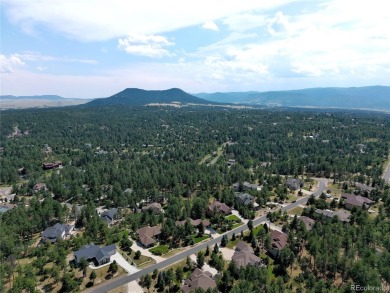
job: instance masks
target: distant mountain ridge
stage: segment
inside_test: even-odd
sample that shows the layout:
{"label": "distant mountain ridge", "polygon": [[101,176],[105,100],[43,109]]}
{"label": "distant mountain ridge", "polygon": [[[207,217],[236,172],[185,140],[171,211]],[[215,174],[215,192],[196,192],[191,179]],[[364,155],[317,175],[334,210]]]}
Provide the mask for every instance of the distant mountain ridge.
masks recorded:
{"label": "distant mountain ridge", "polygon": [[67,99],[57,95],[42,95],[24,96],[20,96],[6,95],[2,95],[1,94],[0,99],[12,100],[51,100],[51,101],[56,100],[60,100]]}
{"label": "distant mountain ridge", "polygon": [[105,106],[122,105],[137,106],[141,106],[149,104],[163,104],[176,102],[183,103],[203,104],[207,104],[214,103],[195,96],[189,94],[180,89],[176,88],[165,90],[146,90],[135,88],[128,88],[110,97],[106,98],[96,99],[84,105],[87,106]]}
{"label": "distant mountain ridge", "polygon": [[390,86],[368,86],[366,87],[361,87],[339,88],[335,87],[325,88],[313,88],[297,90],[259,92],[245,92],[217,93],[206,94],[204,93],[194,95],[208,100],[222,103],[228,101],[232,103],[247,104],[267,106],[298,107],[344,108],[349,109],[390,109]]}

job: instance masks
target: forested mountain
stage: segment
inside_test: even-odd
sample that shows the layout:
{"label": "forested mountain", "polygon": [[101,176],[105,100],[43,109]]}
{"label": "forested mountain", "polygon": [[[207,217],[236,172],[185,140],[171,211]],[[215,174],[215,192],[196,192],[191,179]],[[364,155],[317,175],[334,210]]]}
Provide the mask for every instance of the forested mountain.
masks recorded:
{"label": "forested mountain", "polygon": [[150,90],[150,91],[134,88],[128,88],[108,98],[97,99],[90,102],[84,106],[106,106],[119,105],[140,106],[155,103],[161,104],[177,102],[182,103],[204,104],[208,104],[213,103],[205,100],[191,95],[178,88],[174,88],[166,90]]}
{"label": "forested mountain", "polygon": [[390,110],[390,87],[386,86],[369,86],[367,87],[335,88],[314,88],[297,90],[281,91],[256,92],[222,93],[205,94],[203,93],[194,95],[209,100],[223,103],[223,102],[246,103],[259,105],[272,106],[301,107],[341,108],[348,109],[356,108]]}

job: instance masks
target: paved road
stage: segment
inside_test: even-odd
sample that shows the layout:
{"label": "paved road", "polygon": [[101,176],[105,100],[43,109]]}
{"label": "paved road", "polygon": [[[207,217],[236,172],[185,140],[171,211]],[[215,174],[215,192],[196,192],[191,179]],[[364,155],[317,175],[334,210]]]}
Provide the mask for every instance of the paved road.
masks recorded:
{"label": "paved road", "polygon": [[[108,291],[124,285],[132,281],[139,279],[140,277],[152,272],[156,269],[160,270],[161,269],[171,265],[186,258],[186,257],[199,252],[199,251],[204,249],[208,246],[212,248],[216,243],[220,243],[223,235],[228,235],[226,236],[231,237],[234,232],[237,236],[243,231],[249,230],[248,229],[247,225],[243,225],[224,234],[208,241],[197,245],[187,250],[177,254],[161,262],[127,276],[120,277],[109,282],[104,283],[84,292],[104,293]],[[282,208],[281,207],[282,211],[287,211],[307,202],[308,196],[299,199],[295,202],[288,205]],[[319,196],[326,188],[327,179],[317,179],[319,183],[318,189],[314,193],[315,196]],[[253,220],[253,225],[256,226],[263,222],[267,220],[266,215],[260,217]]]}

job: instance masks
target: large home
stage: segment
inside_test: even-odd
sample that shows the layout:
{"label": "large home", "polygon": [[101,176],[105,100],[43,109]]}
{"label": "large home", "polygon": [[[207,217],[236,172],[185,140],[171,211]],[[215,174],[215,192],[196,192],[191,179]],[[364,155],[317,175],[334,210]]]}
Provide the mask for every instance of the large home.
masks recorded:
{"label": "large home", "polygon": [[156,237],[161,234],[161,226],[152,226],[154,227],[146,226],[148,227],[144,227],[137,230],[137,233],[139,237],[138,240],[145,248],[148,248],[152,246],[156,243]]}
{"label": "large home", "polygon": [[274,231],[271,231],[271,238],[270,236],[271,242],[270,247],[268,251],[273,257],[278,257],[281,250],[286,247],[288,238],[287,234],[281,232],[276,230],[272,230]]}
{"label": "large home", "polygon": [[304,224],[306,228],[306,230],[310,231],[313,227],[315,223],[315,220],[312,219],[308,217],[304,216],[300,216],[299,219],[303,224],[304,222]]}
{"label": "large home", "polygon": [[300,189],[302,186],[303,188],[303,181],[299,179],[295,178],[288,178],[286,182],[287,189],[288,188],[294,191]]}
{"label": "large home", "polygon": [[[190,223],[193,227],[197,227],[202,223],[205,228],[210,226],[211,225],[210,221],[205,219],[205,220],[198,219],[194,220],[193,219],[189,219]],[[175,224],[177,226],[184,226],[186,221],[187,220],[183,220],[181,221],[176,221]]]}
{"label": "large home", "polygon": [[319,215],[323,218],[328,219],[333,219],[336,215],[337,217],[337,219],[342,222],[348,222],[350,221],[349,218],[351,214],[350,212],[342,210],[336,212],[329,210],[316,209],[314,212],[314,214]]}
{"label": "large home", "polygon": [[242,191],[255,190],[260,191],[262,187],[257,184],[252,184],[248,182],[245,181],[241,186],[239,183],[234,183],[232,186],[233,190],[236,192]]}
{"label": "large home", "polygon": [[250,195],[247,193],[236,193],[235,196],[236,200],[239,204],[249,206],[247,205],[254,204],[254,197]]}
{"label": "large home", "polygon": [[241,241],[237,243],[236,249],[232,257],[232,261],[236,262],[237,267],[245,267],[248,265],[257,265],[261,264],[261,259],[255,255],[253,250],[251,246],[244,242]]}
{"label": "large home", "polygon": [[114,208],[107,210],[102,213],[100,217],[101,217],[101,219],[109,225],[112,225],[114,222],[118,217],[118,210],[117,208]]}
{"label": "large home", "polygon": [[45,183],[38,183],[34,185],[33,188],[33,192],[48,191],[48,189]]}
{"label": "large home", "polygon": [[83,257],[86,261],[93,261],[95,265],[102,265],[107,263],[111,261],[111,256],[115,254],[116,252],[116,248],[115,244],[113,244],[103,247],[102,248],[92,243],[91,244],[83,246],[79,250],[74,252],[74,256],[75,262],[77,265]]}
{"label": "large home", "polygon": [[356,182],[355,185],[356,188],[362,191],[364,191],[368,193],[369,193],[376,188],[369,186],[368,185]]}
{"label": "large home", "polygon": [[45,229],[42,233],[42,237],[41,242],[44,242],[49,241],[52,243],[56,242],[59,239],[65,239],[66,236],[70,235],[70,233],[74,228],[74,226],[70,225],[62,224],[58,223],[54,225]]}
{"label": "large home", "polygon": [[55,161],[57,162],[44,163],[42,164],[42,168],[45,170],[49,170],[54,168],[58,168],[58,167],[62,166],[62,162],[60,161]]}
{"label": "large home", "polygon": [[147,211],[151,211],[155,214],[158,214],[162,212],[163,211],[160,203],[154,202],[142,207],[142,211],[144,212]]}
{"label": "large home", "polygon": [[220,201],[215,200],[213,203],[208,206],[208,214],[212,216],[212,214],[213,216],[215,211],[222,213],[226,215],[231,214],[232,209],[224,203],[218,202]]}
{"label": "large home", "polygon": [[215,288],[217,287],[216,283],[213,279],[211,273],[207,271],[204,272],[198,268],[196,268],[188,279],[184,280],[184,285],[183,283],[182,289],[184,293],[192,292],[199,288],[201,288],[205,291],[210,288]]}
{"label": "large home", "polygon": [[349,210],[350,210],[355,207],[355,208],[359,208],[368,209],[373,202],[373,201],[365,197],[359,195],[347,194],[342,194],[342,196],[341,196],[345,201],[345,208]]}

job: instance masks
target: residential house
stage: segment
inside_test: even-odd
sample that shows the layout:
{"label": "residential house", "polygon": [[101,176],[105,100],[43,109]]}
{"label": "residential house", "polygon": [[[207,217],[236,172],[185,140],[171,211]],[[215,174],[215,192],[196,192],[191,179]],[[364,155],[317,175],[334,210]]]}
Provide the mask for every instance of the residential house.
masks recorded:
{"label": "residential house", "polygon": [[310,231],[313,227],[315,223],[315,220],[312,219],[308,217],[304,216],[300,216],[299,219],[303,224],[304,222],[304,224],[306,228],[306,230]]}
{"label": "residential house", "polygon": [[288,238],[288,235],[279,231],[275,230],[271,231],[271,237],[270,235],[271,241],[270,247],[268,251],[273,257],[278,257],[281,250],[286,247]]}
{"label": "residential house", "polygon": [[248,182],[244,181],[246,182],[243,182],[242,186],[238,183],[234,183],[232,186],[233,190],[236,192],[244,191],[255,190],[260,191],[262,187],[257,184],[252,184]]}
{"label": "residential house", "polygon": [[118,210],[117,208],[114,208],[107,210],[102,213],[100,217],[103,221],[105,221],[108,225],[112,225],[114,222],[118,217]]}
{"label": "residential house", "polygon": [[250,195],[247,193],[236,193],[235,195],[236,201],[240,204],[248,206],[248,205],[253,204],[254,204],[254,197]]}
{"label": "residential house", "polygon": [[65,239],[70,233],[74,228],[74,226],[70,225],[62,224],[58,223],[53,226],[46,228],[42,233],[42,237],[41,242],[51,241],[49,242],[54,243],[59,239]]}
{"label": "residential house", "polygon": [[141,228],[137,230],[138,237],[138,241],[146,248],[153,246],[157,241],[156,242],[156,237],[161,234],[161,226],[157,225],[159,226],[155,226],[151,227],[149,226]]}
{"label": "residential house", "polygon": [[[193,220],[194,219],[189,219],[190,222],[193,227],[197,227],[202,223],[205,228],[210,226],[211,225],[210,221],[205,219],[203,220],[199,219]],[[176,221],[175,224],[177,226],[184,226],[186,220],[181,220],[183,221]]]}
{"label": "residential house", "polygon": [[162,212],[163,210],[160,203],[154,202],[142,207],[142,212],[149,211],[149,210],[153,212],[154,214],[158,214]]}
{"label": "residential house", "polygon": [[48,191],[48,189],[45,183],[38,183],[34,185],[33,188],[33,192],[46,191]]}
{"label": "residential house", "polygon": [[286,182],[286,186],[291,190],[295,190],[293,191],[300,189],[302,186],[303,188],[303,181],[299,179],[293,178],[288,178]]}
{"label": "residential house", "polygon": [[232,167],[236,162],[234,159],[229,159],[227,163],[228,168]]}
{"label": "residential house", "polygon": [[316,209],[314,212],[314,214],[321,216],[322,218],[329,219],[333,219],[336,215],[338,219],[338,220],[342,222],[349,222],[350,212],[342,210],[335,212],[330,210],[326,210]]}
{"label": "residential house", "polygon": [[74,252],[74,259],[76,264],[78,264],[82,258],[88,261],[93,261],[96,266],[105,264],[111,261],[111,256],[115,254],[116,252],[116,248],[115,244],[113,244],[103,247],[99,247],[99,246],[92,243],[91,244],[83,246],[82,248],[77,251]]}
{"label": "residential house", "polygon": [[215,281],[212,277],[211,273],[207,271],[204,272],[198,268],[196,268],[188,279],[184,280],[184,283],[182,287],[183,292],[186,293],[192,292],[199,288],[203,289],[205,291],[210,288],[216,288],[217,286]]}
{"label": "residential house", "polygon": [[347,194],[342,194],[341,196],[345,201],[345,208],[349,210],[353,209],[355,206],[355,208],[359,208],[368,209],[373,202],[373,201],[365,197],[359,195]]}
{"label": "residential house", "polygon": [[61,165],[62,167],[62,163],[61,161],[57,161],[55,162],[44,163],[43,162],[42,167],[44,170],[48,170],[60,167]]}
{"label": "residential house", "polygon": [[232,257],[232,261],[235,261],[236,265],[240,268],[241,267],[245,267],[248,265],[257,265],[261,264],[261,259],[254,254],[253,248],[246,243],[242,241],[241,241],[237,243],[235,252],[234,253]]}
{"label": "residential house", "polygon": [[362,191],[369,193],[376,188],[374,188],[374,187],[366,185],[367,184],[364,184],[356,182],[355,185],[356,188]]}
{"label": "residential house", "polygon": [[218,202],[220,201],[215,200],[213,203],[208,206],[208,208],[207,213],[212,216],[213,215],[215,211],[222,213],[226,215],[231,214],[232,209],[224,203]]}

